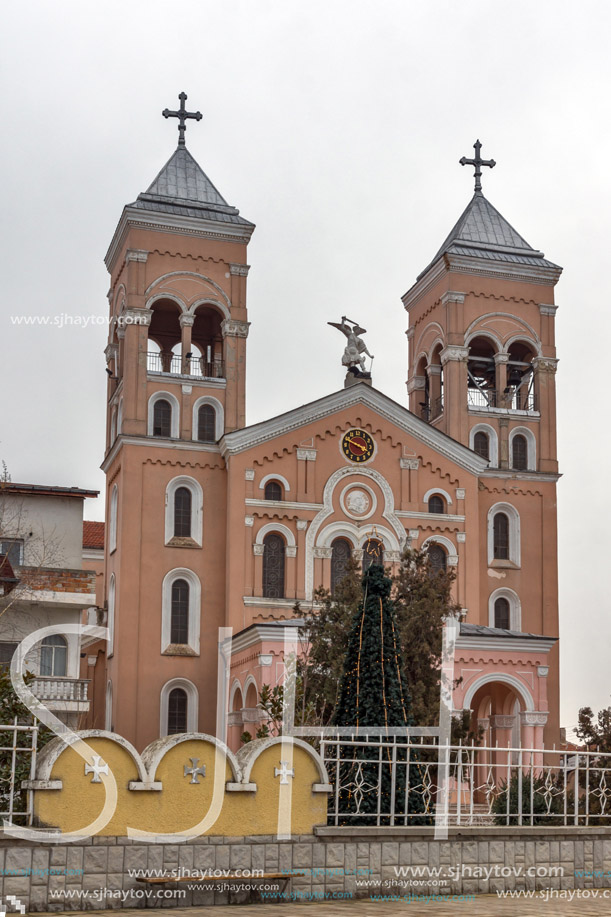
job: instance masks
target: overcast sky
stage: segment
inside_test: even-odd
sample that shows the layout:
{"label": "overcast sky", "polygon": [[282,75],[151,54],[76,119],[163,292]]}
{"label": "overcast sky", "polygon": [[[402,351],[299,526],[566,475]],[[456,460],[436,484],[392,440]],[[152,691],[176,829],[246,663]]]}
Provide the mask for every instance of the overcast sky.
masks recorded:
{"label": "overcast sky", "polygon": [[[606,342],[611,326],[606,280],[611,225],[609,4],[605,2],[511,2],[392,0],[223,0],[64,2],[4,3],[0,43],[2,144],[2,305],[0,331],[3,388],[0,449],[14,480],[103,489],[106,327],[38,328],[14,326],[10,315],[107,316],[108,277],[102,260],[123,207],[145,189],[176,147],[176,123],[160,116],[183,89],[204,120],[188,126],[187,146],[227,200],[258,226],[249,249],[248,423],[260,420],[342,387],[342,337],[324,324],[346,314],[367,327],[376,387],[405,404],[406,318],[399,298],[429,261],[472,196],[472,170],[457,165],[478,136],[498,166],[484,175],[485,195],[530,243],[566,269],[557,288],[560,485],[559,494],[563,724],[574,726],[579,705],[606,706],[610,701],[609,497],[598,479],[607,466],[610,442]],[[103,518],[102,501],[86,505],[87,518]]]}

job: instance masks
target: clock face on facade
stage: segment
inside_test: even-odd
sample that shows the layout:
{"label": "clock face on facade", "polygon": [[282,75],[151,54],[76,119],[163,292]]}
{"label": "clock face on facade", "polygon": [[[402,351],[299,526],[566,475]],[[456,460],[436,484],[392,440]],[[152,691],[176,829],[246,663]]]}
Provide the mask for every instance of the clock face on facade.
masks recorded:
{"label": "clock face on facade", "polygon": [[353,429],[345,433],[342,440],[342,450],[345,456],[352,462],[361,463],[367,462],[374,455],[375,445],[373,439],[366,431],[359,429]]}

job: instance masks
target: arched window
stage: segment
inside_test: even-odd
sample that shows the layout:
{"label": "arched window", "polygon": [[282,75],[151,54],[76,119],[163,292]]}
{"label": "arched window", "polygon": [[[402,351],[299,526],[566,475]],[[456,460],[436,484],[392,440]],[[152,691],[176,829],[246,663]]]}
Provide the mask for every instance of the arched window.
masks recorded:
{"label": "arched window", "polygon": [[167,735],[182,733],[187,732],[187,717],[188,701],[186,692],[181,688],[174,688],[169,692],[168,701]]}
{"label": "arched window", "polygon": [[155,403],[153,409],[153,436],[164,437],[171,437],[172,433],[172,408],[170,402],[165,399],[158,399]]}
{"label": "arched window", "polygon": [[198,410],[198,433],[197,437],[200,442],[212,443],[216,442],[216,412],[214,407],[209,404],[202,404]]}
{"label": "arched window", "polygon": [[188,644],[189,628],[189,584],[183,579],[177,579],[172,583],[171,598],[170,644]]}
{"label": "arched window", "polygon": [[107,605],[108,603],[107,625],[109,631],[107,653],[109,657],[113,655],[114,649],[115,608],[116,596],[116,582],[114,572],[110,577],[109,583]]}
{"label": "arched window", "polygon": [[270,598],[285,598],[285,560],[286,548],[284,540],[280,535],[272,532],[267,534],[263,540],[264,549],[263,554],[263,596]]}
{"label": "arched window", "polygon": [[271,480],[266,483],[264,491],[264,496],[265,500],[281,501],[283,498],[283,494],[282,487],[279,482]]}
{"label": "arched window", "polygon": [[382,542],[376,539],[368,538],[363,547],[362,569],[363,573],[373,564],[383,565],[384,561],[384,547]]}
{"label": "arched window", "polygon": [[505,597],[500,597],[496,599],[494,606],[494,627],[506,630],[510,630],[510,607],[509,602]]}
{"label": "arched window", "polygon": [[507,515],[503,512],[497,512],[494,517],[493,524],[493,555],[494,559],[509,560],[509,520]]}
{"label": "arched window", "polygon": [[336,538],[332,544],[331,569],[331,594],[335,593],[336,588],[343,579],[345,577],[352,551],[352,545],[346,538]]}
{"label": "arched window", "polygon": [[42,641],[41,651],[40,672],[41,676],[46,676],[65,677],[67,673],[67,643],[64,637],[58,634],[45,637]]}
{"label": "arched window", "polygon": [[512,465],[513,469],[521,471],[527,470],[528,466],[528,447],[526,437],[521,434],[515,434],[512,440]]}
{"label": "arched window", "polygon": [[181,486],[176,489],[174,496],[174,537],[191,537],[192,496],[191,490],[186,487]]}
{"label": "arched window", "polygon": [[479,431],[474,435],[473,448],[476,453],[487,460],[490,460],[490,442],[488,434],[482,431]]}
{"label": "arched window", "polygon": [[433,494],[428,501],[428,511],[431,513],[441,514],[445,513],[445,506],[443,498],[437,494]]}
{"label": "arched window", "polygon": [[428,547],[428,555],[431,572],[434,575],[445,572],[447,568],[447,553],[441,545],[434,543],[430,543]]}

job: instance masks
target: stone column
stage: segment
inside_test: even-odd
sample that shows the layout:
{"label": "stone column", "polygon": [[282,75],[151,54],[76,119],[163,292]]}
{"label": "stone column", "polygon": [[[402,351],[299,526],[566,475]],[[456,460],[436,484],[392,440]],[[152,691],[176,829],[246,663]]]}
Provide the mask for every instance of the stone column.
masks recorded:
{"label": "stone column", "polygon": [[416,511],[421,509],[418,500],[418,472],[420,461],[416,458],[409,458],[403,457],[399,459],[401,472],[401,510],[411,509]]}
{"label": "stone column", "polygon": [[297,545],[287,545],[285,550],[286,562],[285,593],[285,597],[291,599],[296,598],[296,587]]}
{"label": "stone column", "polygon": [[422,417],[423,408],[422,403],[424,400],[426,381],[424,376],[415,375],[410,378],[407,383],[407,390],[409,401],[409,405],[410,411],[420,417]]}
{"label": "stone column", "polygon": [[[498,744],[499,750],[494,751],[492,757],[496,768],[495,779],[506,779],[506,770],[507,766],[510,761],[510,753],[502,750],[511,747],[511,735],[515,719],[515,715],[497,715],[490,716],[490,724],[492,731],[492,745]],[[506,769],[503,775],[501,768]]]}
{"label": "stone column", "polygon": [[191,314],[181,314],[179,320],[181,331],[181,350],[182,354],[181,365],[181,371],[183,375],[187,375],[191,374],[191,362],[186,355],[191,352],[192,340],[192,330],[195,320],[195,316]]}
{"label": "stone column", "polygon": [[254,558],[254,596],[262,596],[263,564],[264,545],[255,543],[252,547]]}
{"label": "stone column", "polygon": [[329,590],[331,586],[330,565],[330,560],[332,556],[332,547],[316,547],[314,550],[314,558],[315,568],[319,575],[319,579],[315,581],[315,586],[320,585]]}
{"label": "stone column", "polygon": [[252,537],[254,522],[254,516],[250,515],[245,515],[245,566],[244,575],[245,595],[256,595],[254,581],[254,556]]}
{"label": "stone column", "polygon": [[495,385],[497,394],[496,407],[507,407],[507,395],[504,393],[507,386],[507,364],[509,359],[509,355],[505,353],[498,353],[494,355],[496,373],[495,374]]}
{"label": "stone column", "polygon": [[297,546],[296,593],[297,599],[305,599],[305,572],[306,532],[308,525],[307,520],[299,519],[296,521],[297,535]]}
{"label": "stone column", "polygon": [[298,494],[297,499],[301,502],[314,502],[315,494],[315,464],[317,457],[317,450],[313,448],[297,448],[298,472]]}
{"label": "stone column", "polygon": [[508,425],[509,421],[507,416],[501,416],[499,419],[499,468],[504,469],[509,469]]}
{"label": "stone column", "polygon": [[544,763],[544,757],[543,753],[544,743],[543,735],[545,726],[549,715],[547,711],[528,711],[521,713],[521,721],[523,725],[533,730],[533,737],[532,746],[535,750],[533,757],[533,763],[535,767],[542,767]]}
{"label": "stone column", "polygon": [[541,414],[539,425],[538,470],[542,472],[557,472],[556,423],[556,402],[555,377],[558,360],[554,358],[538,357],[532,360],[535,374],[534,386],[535,396],[535,407]]}
{"label": "stone column", "polygon": [[[469,349],[463,346],[449,345],[441,353],[441,360],[444,371],[444,431],[458,441],[467,444],[469,435],[467,401],[467,389],[468,373],[467,368]],[[464,301],[464,294],[455,294],[462,296]]]}
{"label": "stone column", "polygon": [[225,428],[227,432],[242,428],[245,424],[245,382],[246,360],[246,340],[250,323],[226,318],[221,325],[224,342],[224,354],[226,383],[225,410]]}
{"label": "stone column", "polygon": [[126,309],[122,317],[123,326],[118,329],[118,335],[120,342],[120,360],[123,366],[123,387],[124,397],[122,430],[127,434],[145,435],[148,409],[147,398],[147,369],[148,329],[152,316],[150,311],[142,309]]}

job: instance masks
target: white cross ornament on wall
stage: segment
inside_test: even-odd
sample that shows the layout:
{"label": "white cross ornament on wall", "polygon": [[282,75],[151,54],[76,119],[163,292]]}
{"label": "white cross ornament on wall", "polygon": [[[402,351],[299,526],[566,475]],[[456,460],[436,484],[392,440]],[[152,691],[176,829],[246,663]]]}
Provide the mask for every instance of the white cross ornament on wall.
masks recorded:
{"label": "white cross ornament on wall", "polygon": [[288,779],[289,775],[290,777],[294,778],[295,773],[293,768],[289,769],[289,763],[284,761],[280,761],[281,767],[279,768],[274,768],[274,777],[280,777],[280,784],[285,785],[289,783]]}
{"label": "white cross ornament on wall", "polygon": [[199,784],[198,775],[205,777],[206,770],[205,765],[198,767],[199,759],[190,758],[192,766],[190,768],[186,765],[184,765],[184,777],[191,775],[190,784]]}
{"label": "white cross ornament on wall", "polygon": [[102,783],[100,775],[109,775],[109,767],[107,763],[103,762],[102,758],[98,755],[93,755],[92,757],[93,765],[85,763],[85,775],[92,773],[94,775],[90,782],[91,783]]}

